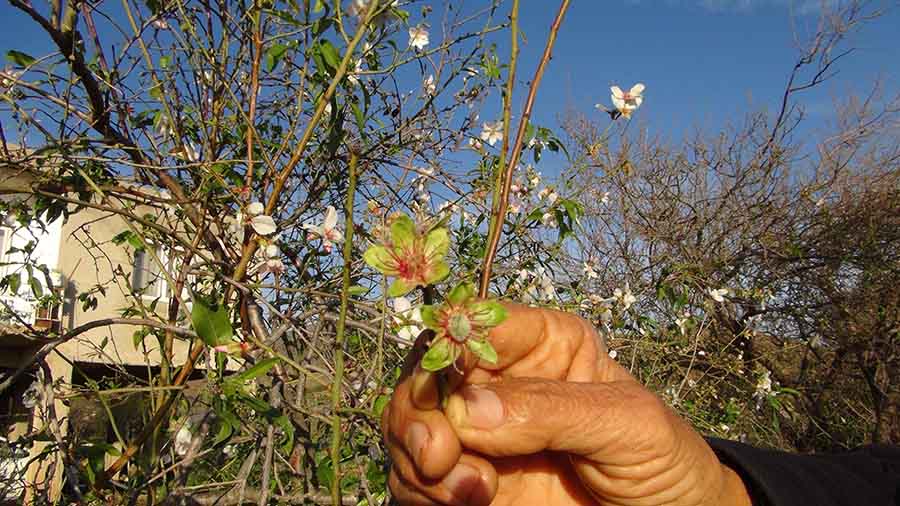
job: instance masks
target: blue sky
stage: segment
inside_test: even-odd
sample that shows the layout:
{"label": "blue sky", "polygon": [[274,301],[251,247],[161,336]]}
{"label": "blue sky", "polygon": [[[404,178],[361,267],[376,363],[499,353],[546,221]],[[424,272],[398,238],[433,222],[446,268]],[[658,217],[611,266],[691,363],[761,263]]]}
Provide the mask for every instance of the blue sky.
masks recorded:
{"label": "blue sky", "polygon": [[[816,28],[819,1],[797,0],[573,0],[566,18],[551,65],[542,85],[534,118],[540,123],[553,125],[556,112],[571,107],[584,111],[601,101],[609,105],[609,85],[618,84],[624,88],[639,80],[647,85],[643,107],[633,118],[642,128],[675,141],[696,127],[712,132],[754,110],[776,108],[797,54],[793,34],[809,34]],[[821,87],[797,97],[810,113],[810,127],[831,117],[833,101],[851,93],[868,94],[875,79],[882,79],[888,95],[900,93],[900,5],[850,35],[847,45],[858,49],[838,66],[839,74]],[[522,27],[529,40],[524,49],[520,76],[530,77],[539,58],[557,1],[522,1]]]}
{"label": "blue sky", "polygon": [[[541,125],[555,126],[557,114],[569,108],[592,112],[595,102],[609,103],[609,86],[614,83],[626,87],[639,80],[647,85],[644,104],[635,117],[636,124],[674,142],[697,127],[713,133],[731,121],[739,121],[747,111],[776,107],[797,52],[794,45],[795,32],[801,36],[810,34],[817,22],[819,0],[573,0],[540,92],[533,119]],[[850,35],[845,47],[856,47],[856,52],[838,65],[839,74],[825,85],[797,97],[810,113],[809,129],[830,119],[833,101],[852,93],[867,94],[875,79],[882,79],[887,96],[900,91],[900,5],[884,2],[893,7],[882,17],[868,23]],[[520,23],[527,40],[523,45],[519,75],[522,80],[531,79],[558,3],[551,0],[523,0]],[[0,50],[19,49],[37,55],[50,51],[47,39],[26,16],[5,2],[0,3]],[[508,34],[497,37],[502,55],[508,54]],[[465,0],[464,6],[474,9],[480,2]],[[437,6],[432,22],[438,21],[441,7]]]}

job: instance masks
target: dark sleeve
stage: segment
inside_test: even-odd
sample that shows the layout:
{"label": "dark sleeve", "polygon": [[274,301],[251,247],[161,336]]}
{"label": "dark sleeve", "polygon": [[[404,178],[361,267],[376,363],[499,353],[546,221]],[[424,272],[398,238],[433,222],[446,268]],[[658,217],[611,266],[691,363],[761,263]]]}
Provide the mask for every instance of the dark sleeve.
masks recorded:
{"label": "dark sleeve", "polygon": [[848,453],[829,455],[800,455],[756,448],[736,442],[712,438],[706,439],[722,462],[736,471],[744,481],[756,506],[796,506],[805,505],[828,506],[900,506],[900,448],[885,446],[868,446]]}

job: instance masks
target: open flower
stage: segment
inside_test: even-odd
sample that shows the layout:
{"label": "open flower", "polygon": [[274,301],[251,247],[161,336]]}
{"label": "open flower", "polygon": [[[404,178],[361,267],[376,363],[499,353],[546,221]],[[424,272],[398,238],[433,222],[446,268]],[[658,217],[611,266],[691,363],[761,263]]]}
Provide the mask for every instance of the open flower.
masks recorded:
{"label": "open flower", "polygon": [[410,27],[408,31],[409,35],[409,46],[421,51],[430,43],[428,30],[424,26],[418,25],[420,26]]}
{"label": "open flower", "polygon": [[174,450],[177,455],[182,456],[186,455],[189,451],[193,435],[190,430],[190,424],[185,423],[176,434],[174,441]]}
{"label": "open flower", "polygon": [[626,311],[636,302],[636,298],[631,291],[628,283],[627,282],[624,289],[615,288],[613,295],[618,302],[622,305],[622,310]]}
{"label": "open flower", "polygon": [[709,295],[715,302],[720,303],[725,302],[725,296],[730,294],[730,290],[727,288],[720,288],[718,289],[712,289],[708,290]]}
{"label": "open flower", "polygon": [[386,275],[396,277],[386,293],[391,297],[398,297],[406,294],[417,286],[425,286],[439,282],[449,275],[449,267],[444,260],[449,247],[449,235],[447,229],[441,227],[420,231],[410,217],[404,215],[395,219],[390,227],[390,237],[386,244],[372,246],[364,253],[363,257],[367,264]]}
{"label": "open flower", "polygon": [[307,240],[312,240],[316,238],[321,238],[323,242],[323,248],[328,254],[332,251],[334,243],[342,240],[342,233],[337,226],[337,214],[334,206],[327,206],[322,224],[318,225],[311,223],[304,224],[303,227],[307,232]]}
{"label": "open flower", "polygon": [[494,122],[487,122],[483,123],[482,130],[479,137],[484,141],[493,146],[504,137],[502,132],[503,126],[501,121],[496,121]]}
{"label": "open flower", "polygon": [[596,271],[594,265],[592,261],[584,261],[583,264],[583,272],[586,277],[590,279],[596,279],[600,276]]}
{"label": "open flower", "polygon": [[623,117],[628,118],[641,104],[643,99],[642,94],[646,86],[641,83],[636,83],[628,92],[624,92],[617,86],[610,87],[612,102],[615,108],[620,112]]}
{"label": "open flower", "polygon": [[427,95],[434,95],[436,92],[436,84],[435,79],[433,75],[429,75],[423,82],[423,89]]}
{"label": "open flower", "polygon": [[443,303],[439,305],[423,306],[422,317],[426,326],[435,332],[435,336],[421,362],[423,369],[434,372],[453,364],[463,351],[463,346],[467,347],[477,358],[496,365],[498,359],[496,351],[486,339],[490,329],[502,323],[507,317],[506,309],[497,301],[489,300],[478,300],[475,287],[472,283],[462,283],[452,289]]}
{"label": "open flower", "polygon": [[274,244],[270,244],[264,249],[265,260],[259,271],[263,273],[270,272],[274,274],[282,274],[285,270],[285,266],[281,259],[281,252],[278,246]]}
{"label": "open flower", "polygon": [[257,234],[264,236],[272,235],[277,231],[277,227],[272,217],[268,215],[264,214],[265,209],[262,203],[258,202],[253,202],[246,207],[246,212],[248,216],[247,224],[249,224]]}
{"label": "open flower", "polygon": [[393,307],[395,314],[394,319],[395,323],[402,326],[397,330],[398,337],[404,340],[408,344],[412,344],[422,331],[422,322],[421,310],[417,307],[413,308],[410,300],[405,297],[394,298]]}
{"label": "open flower", "polygon": [[244,212],[238,211],[234,217],[227,218],[228,228],[229,233],[234,235],[238,244],[243,244],[244,240],[244,227],[250,225],[256,233],[262,236],[269,236],[273,234],[277,231],[277,227],[272,217],[268,215],[264,214],[264,205],[258,202],[254,202],[246,206]]}

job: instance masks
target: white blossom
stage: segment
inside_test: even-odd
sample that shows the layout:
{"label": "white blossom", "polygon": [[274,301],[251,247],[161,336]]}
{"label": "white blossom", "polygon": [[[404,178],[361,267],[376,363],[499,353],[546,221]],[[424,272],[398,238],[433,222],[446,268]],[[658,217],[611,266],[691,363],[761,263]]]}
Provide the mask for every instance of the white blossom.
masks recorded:
{"label": "white blossom", "polygon": [[410,27],[408,31],[409,37],[409,46],[421,51],[430,43],[428,30],[421,25]]}
{"label": "white blossom", "polygon": [[613,104],[623,117],[630,118],[631,114],[640,106],[643,100],[642,94],[645,88],[644,84],[638,83],[633,86],[628,92],[623,92],[617,85],[610,88],[611,92],[611,96]]}
{"label": "white blossom", "polygon": [[189,451],[193,435],[191,433],[189,424],[185,423],[176,434],[174,442],[174,450],[177,455],[182,456],[186,455]]}
{"label": "white blossom", "polygon": [[404,342],[400,347],[406,347],[412,344],[419,335],[423,331],[421,311],[419,307],[412,307],[410,300],[404,297],[393,298],[394,313],[395,311],[394,321],[401,326],[396,333]]}
{"label": "white blossom", "polygon": [[730,290],[727,288],[720,288],[718,289],[709,289],[708,292],[710,296],[715,302],[720,303],[725,302],[725,296],[730,294]]}
{"label": "white blossom", "polygon": [[437,87],[436,84],[435,79],[433,75],[429,75],[423,82],[423,88],[424,92],[428,95],[435,95]]}
{"label": "white blossom", "polygon": [[550,212],[544,212],[541,218],[542,225],[552,228],[554,228],[558,225],[555,214]]}
{"label": "white blossom", "polygon": [[503,138],[503,125],[501,121],[496,121],[494,122],[484,122],[480,136],[481,140],[482,140],[493,146]]}
{"label": "white blossom", "polygon": [[167,21],[161,18],[155,18],[151,23],[154,27],[160,30],[168,30],[169,28]]}
{"label": "white blossom", "polygon": [[303,224],[303,228],[308,231],[307,240],[311,240],[317,238],[321,238],[323,243],[323,248],[326,252],[331,253],[334,243],[342,240],[343,236],[337,225],[337,214],[334,206],[327,206],[322,223],[321,225],[310,223]]}
{"label": "white blossom", "polygon": [[615,360],[616,359],[618,354],[616,350],[609,350],[608,355],[611,359]]}
{"label": "white blossom", "polygon": [[614,298],[622,305],[622,310],[626,311],[636,302],[636,298],[633,294],[628,283],[626,283],[624,289],[616,288],[613,293]]}
{"label": "white blossom", "polygon": [[583,264],[583,273],[590,279],[595,279],[599,277],[599,276],[594,267],[592,262],[586,260]]}

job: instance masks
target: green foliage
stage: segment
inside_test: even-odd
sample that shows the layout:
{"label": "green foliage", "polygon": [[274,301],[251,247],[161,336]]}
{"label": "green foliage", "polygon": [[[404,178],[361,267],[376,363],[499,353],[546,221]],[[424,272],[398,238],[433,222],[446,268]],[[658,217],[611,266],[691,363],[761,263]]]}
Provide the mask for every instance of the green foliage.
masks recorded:
{"label": "green foliage", "polygon": [[195,294],[191,314],[191,320],[194,330],[207,346],[213,347],[231,343],[234,333],[229,312],[226,306],[222,303],[200,294]]}

